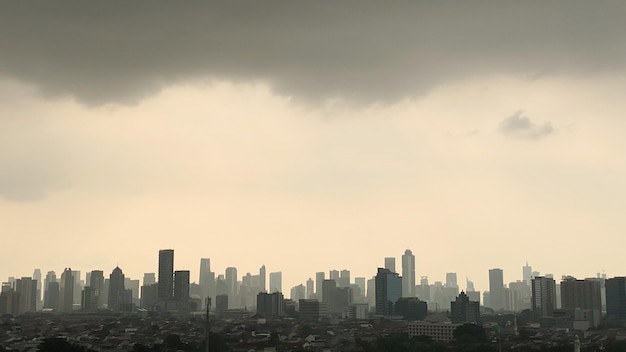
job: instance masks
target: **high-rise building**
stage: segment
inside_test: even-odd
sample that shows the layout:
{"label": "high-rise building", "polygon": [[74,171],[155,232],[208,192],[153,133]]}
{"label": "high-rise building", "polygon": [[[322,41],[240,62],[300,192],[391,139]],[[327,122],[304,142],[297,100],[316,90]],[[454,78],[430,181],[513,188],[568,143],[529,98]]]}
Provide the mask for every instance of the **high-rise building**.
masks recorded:
{"label": "high-rise building", "polygon": [[415,273],[415,257],[410,249],[406,249],[404,254],[402,257],[402,297],[415,297],[415,282],[416,278]]}
{"label": "high-rise building", "polygon": [[[48,271],[45,278],[44,283],[44,308],[58,309],[59,301],[59,286],[57,280],[55,271]],[[54,299],[50,299],[49,284],[53,282],[57,283],[56,290],[56,295]]]}
{"label": "high-rise building", "polygon": [[397,301],[402,295],[402,278],[396,273],[388,269],[383,268],[379,268],[375,280],[375,287],[376,315],[391,316],[394,314],[394,306]]}
{"label": "high-rise building", "polygon": [[323,272],[317,272],[316,275],[315,286],[316,284],[316,290],[315,292],[317,296],[317,297],[321,302],[323,299],[323,283],[325,279],[325,273]]}
{"label": "high-rise building", "polygon": [[366,290],[367,286],[366,285],[366,279],[363,277],[356,277],[355,279],[355,283],[359,288],[362,296],[366,296]]}
{"label": "high-rise building", "polygon": [[109,277],[109,284],[108,305],[108,309],[115,311],[121,311],[125,303],[131,303],[129,302],[125,302],[124,298],[125,296],[125,279],[124,275],[122,271],[119,267],[115,267]]}
{"label": "high-rise building", "polygon": [[291,289],[290,295],[290,299],[296,302],[297,302],[301,299],[305,299],[306,295],[306,290],[304,285],[300,284],[301,285],[296,286]]}
{"label": "high-rise building", "polygon": [[338,281],[338,286],[341,287],[349,287],[351,282],[350,273],[350,271],[345,269],[343,269],[342,271],[341,269],[340,275]]}
{"label": "high-rise building", "polygon": [[495,311],[500,311],[504,309],[504,293],[503,272],[500,268],[489,269],[489,293],[490,307]]}
{"label": "high-rise building", "polygon": [[90,272],[89,284],[90,290],[92,300],[89,309],[100,309],[104,308],[105,303],[103,299],[104,281],[104,276],[103,271],[99,270],[94,270]]}
{"label": "high-rise building", "polygon": [[17,314],[19,315],[28,312],[32,312],[36,311],[37,299],[36,295],[37,293],[37,282],[30,277],[24,277],[15,280],[15,292],[19,295]]}
{"label": "high-rise building", "polygon": [[32,277],[33,279],[36,283],[37,288],[36,297],[36,309],[39,310],[42,306],[42,298],[43,290],[42,292],[43,284],[41,270],[39,269],[35,269]]}
{"label": "high-rise building", "polygon": [[190,272],[187,270],[179,270],[174,272],[174,299],[179,310],[189,310],[190,286]]}
{"label": "high-rise building", "polygon": [[260,292],[266,292],[266,270],[265,265],[262,265],[260,269],[259,270],[259,282]]}
{"label": "high-rise building", "polygon": [[396,267],[395,262],[396,264],[396,258],[394,257],[385,257],[384,260],[384,268],[389,270],[392,272],[396,273]]}
{"label": "high-rise building", "polygon": [[455,273],[446,273],[446,281],[445,286],[448,287],[454,288],[458,288],[457,278],[457,274]]}
{"label": "high-rise building", "polygon": [[626,277],[614,277],[605,280],[606,300],[606,312],[608,318],[615,319],[622,321],[626,321]]}
{"label": "high-rise building", "polygon": [[573,277],[565,277],[561,283],[560,287],[561,295],[561,307],[566,310],[585,309],[591,310],[591,320],[590,318],[591,327],[596,327],[599,325],[602,313],[601,292],[601,281],[593,279],[578,280]]}
{"label": "high-rise building", "polygon": [[225,280],[226,288],[227,292],[226,292],[229,297],[229,302],[233,307],[237,307],[236,302],[237,302],[236,297],[238,292],[237,288],[238,280],[237,268],[233,267],[227,267],[225,270]]}
{"label": "high-rise building", "polygon": [[528,265],[528,262],[526,262],[526,265],[522,267],[523,279],[523,280],[530,288],[531,284],[532,272],[532,267]]}
{"label": "high-rise building", "polygon": [[46,292],[44,308],[55,310],[55,311],[60,309],[60,298],[61,300],[60,291],[60,283],[56,281],[52,281],[48,283]]}
{"label": "high-rise building", "polygon": [[143,286],[150,286],[156,284],[156,274],[154,273],[144,273],[143,278]]}
{"label": "high-rise building", "polygon": [[257,313],[264,317],[268,319],[273,319],[279,317],[284,316],[284,310],[285,306],[283,294],[278,291],[271,293],[258,293],[257,298]]}
{"label": "high-rise building", "polygon": [[277,292],[282,292],[282,272],[271,272],[269,275],[270,288],[270,292],[272,293]]}
{"label": "high-rise building", "polygon": [[310,299],[314,294],[314,282],[312,278],[309,278],[306,282],[306,299]]}
{"label": "high-rise building", "polygon": [[480,319],[480,303],[477,301],[471,301],[469,297],[462,291],[455,300],[451,302],[451,317],[452,323],[458,324],[473,323],[479,323]]}
{"label": "high-rise building", "polygon": [[205,301],[207,297],[210,297],[210,283],[211,279],[210,260],[209,258],[201,258],[200,265],[199,277],[200,293],[201,298],[203,302]]}
{"label": "high-rise building", "polygon": [[554,311],[556,308],[556,284],[553,278],[541,276],[538,276],[531,279],[531,296],[532,294],[531,305],[532,310],[537,317],[552,316]]}
{"label": "high-rise building", "polygon": [[330,270],[329,273],[329,279],[332,280],[338,281],[340,277],[340,272],[337,270]]}
{"label": "high-rise building", "polygon": [[70,268],[66,268],[61,276],[60,289],[60,296],[59,307],[61,311],[66,312],[71,312],[73,309],[74,287],[74,279],[72,271]]}
{"label": "high-rise building", "polygon": [[174,286],[173,284],[174,266],[174,249],[164,249],[159,251],[158,276],[158,297],[159,301],[168,301],[172,299]]}

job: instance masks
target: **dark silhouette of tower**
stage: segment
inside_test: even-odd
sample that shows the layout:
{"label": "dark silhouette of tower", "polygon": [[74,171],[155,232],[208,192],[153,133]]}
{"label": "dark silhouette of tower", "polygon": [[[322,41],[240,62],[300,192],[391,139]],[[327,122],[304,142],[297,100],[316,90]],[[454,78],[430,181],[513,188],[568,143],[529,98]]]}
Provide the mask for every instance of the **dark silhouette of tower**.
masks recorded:
{"label": "dark silhouette of tower", "polygon": [[396,273],[384,268],[379,268],[375,280],[375,289],[376,315],[391,316],[394,314],[394,306],[397,301],[402,295],[402,278]]}
{"label": "dark silhouette of tower", "polygon": [[115,267],[110,275],[109,282],[108,309],[115,311],[120,311],[125,300],[124,301],[125,294],[124,275],[119,267]]}
{"label": "dark silhouette of tower", "polygon": [[60,302],[59,307],[61,311],[66,312],[70,312],[73,310],[74,288],[74,280],[73,273],[71,268],[66,268],[61,276],[60,289]]}
{"label": "dark silhouette of tower", "polygon": [[168,301],[172,299],[174,286],[173,284],[174,266],[174,250],[170,249],[159,250],[158,278],[158,301]]}

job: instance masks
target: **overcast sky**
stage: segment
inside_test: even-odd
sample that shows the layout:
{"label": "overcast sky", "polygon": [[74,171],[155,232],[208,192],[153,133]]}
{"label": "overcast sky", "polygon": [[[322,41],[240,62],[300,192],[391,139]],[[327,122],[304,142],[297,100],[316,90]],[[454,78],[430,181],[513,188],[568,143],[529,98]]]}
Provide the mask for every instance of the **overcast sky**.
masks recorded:
{"label": "overcast sky", "polygon": [[0,2],[0,278],[31,275],[35,267],[60,273],[65,267],[85,271],[100,269],[108,274],[117,264],[133,279],[157,270],[157,251],[163,248],[175,248],[175,269],[190,269],[196,281],[200,257],[209,257],[216,273],[235,265],[241,276],[265,264],[268,272],[282,270],[284,292],[320,271],[348,268],[356,276],[372,277],[387,255],[400,257],[407,247],[416,255],[416,273],[443,282],[446,272],[457,272],[462,289],[466,277],[487,290],[488,268],[502,267],[506,282],[521,279],[521,267],[527,261],[539,272],[586,277],[605,271],[609,276],[625,275],[623,257],[626,205],[626,99],[626,1],[297,1],[9,1]]}

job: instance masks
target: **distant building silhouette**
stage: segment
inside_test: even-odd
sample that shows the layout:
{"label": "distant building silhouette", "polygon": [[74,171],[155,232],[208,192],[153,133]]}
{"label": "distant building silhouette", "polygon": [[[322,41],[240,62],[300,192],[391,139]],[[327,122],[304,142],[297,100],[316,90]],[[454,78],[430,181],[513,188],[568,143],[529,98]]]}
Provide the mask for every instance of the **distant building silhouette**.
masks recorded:
{"label": "distant building silhouette", "polygon": [[556,308],[556,284],[553,278],[541,276],[537,276],[531,280],[532,290],[531,289],[532,295],[531,308],[537,318],[549,316],[553,316],[553,313]]}
{"label": "distant building silhouette", "polygon": [[303,300],[299,300],[299,318],[305,320],[310,320],[317,321],[321,317],[327,315],[327,312],[325,304],[316,299],[305,299]]}
{"label": "distant building silhouette", "polygon": [[621,321],[626,321],[626,277],[614,277],[612,278],[606,279],[605,283],[606,293],[606,309],[607,317],[613,319],[617,319]]}
{"label": "distant building silhouette", "polygon": [[312,278],[309,278],[306,282],[306,294],[305,298],[308,299],[312,298],[313,295],[314,297],[314,282]]}
{"label": "distant building silhouette", "polygon": [[108,309],[115,311],[121,311],[122,307],[125,302],[125,279],[124,275],[122,271],[119,267],[115,267],[109,277]]}
{"label": "distant building silhouette", "polygon": [[187,270],[179,270],[174,272],[174,298],[178,310],[185,311],[189,310],[190,288],[190,272]]}
{"label": "distant building silhouette", "polygon": [[394,306],[397,300],[401,297],[402,291],[402,278],[396,273],[384,268],[379,268],[375,279],[376,315],[390,316],[394,315]]}
{"label": "distant building silhouette", "polygon": [[601,291],[601,284],[599,280],[593,279],[578,280],[572,277],[565,277],[561,283],[560,287],[561,295],[561,308],[567,310],[586,309],[591,311],[591,327],[596,327],[599,325],[602,314]]}
{"label": "distant building silhouette", "polygon": [[489,270],[489,297],[490,307],[495,311],[500,311],[504,309],[504,288],[503,273],[502,269],[495,268]]}
{"label": "distant building silhouette", "polygon": [[173,295],[173,285],[174,263],[174,249],[164,249],[159,251],[158,276],[158,298],[160,302],[164,302],[172,300]]}
{"label": "distant building silhouette", "polygon": [[402,257],[402,297],[412,297],[416,296],[415,289],[416,284],[415,267],[415,256],[413,255],[411,250],[407,249]]}
{"label": "distant building silhouette", "polygon": [[459,295],[455,300],[451,302],[451,319],[453,323],[461,324],[470,323],[480,323],[480,303],[476,301],[471,301],[469,297],[462,291]]}
{"label": "distant building silhouette", "polygon": [[271,272],[269,275],[270,290],[268,291],[271,293],[278,292],[282,292],[282,272],[278,271],[280,272]]}
{"label": "distant building silhouette", "polygon": [[427,302],[423,301],[416,297],[401,297],[396,301],[395,306],[395,315],[401,316],[405,320],[411,321],[416,320],[423,320],[427,315],[428,311],[428,307]]}
{"label": "distant building silhouette", "polygon": [[266,287],[266,270],[265,265],[262,265],[259,270],[259,284],[260,292],[266,292],[267,288]]}
{"label": "distant building silhouette", "polygon": [[317,299],[321,301],[323,300],[323,283],[325,279],[325,273],[323,272],[317,272],[315,282],[316,288],[315,292],[317,296]]}
{"label": "distant building silhouette", "polygon": [[257,314],[258,314],[268,319],[272,319],[284,316],[284,312],[285,306],[283,294],[280,292],[267,293],[261,292],[257,296]]}
{"label": "distant building silhouette", "polygon": [[384,268],[389,270],[394,273],[396,273],[396,258],[394,257],[385,257],[384,260]]}
{"label": "distant building silhouette", "polygon": [[59,307],[61,311],[66,312],[70,312],[73,310],[74,294],[74,279],[72,271],[70,268],[66,268],[61,276],[60,289],[60,302]]}

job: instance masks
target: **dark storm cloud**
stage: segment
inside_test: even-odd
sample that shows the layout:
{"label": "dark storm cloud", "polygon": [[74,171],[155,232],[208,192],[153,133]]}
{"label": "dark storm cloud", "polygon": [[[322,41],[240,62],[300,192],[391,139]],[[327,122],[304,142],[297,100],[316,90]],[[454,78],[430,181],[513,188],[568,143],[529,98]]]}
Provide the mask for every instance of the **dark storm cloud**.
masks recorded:
{"label": "dark storm cloud", "polygon": [[492,73],[510,73],[532,76],[554,73],[584,73],[621,68],[626,60],[626,49],[623,39],[626,34],[626,2],[570,0],[556,1],[339,1],[165,1],[161,0],[111,1],[60,0],[55,1],[5,0],[0,5],[0,75],[34,84],[43,92],[52,95],[71,95],[86,103],[126,102],[132,103],[169,85],[200,78],[267,82],[280,93],[311,101],[329,98],[340,98],[359,101],[388,101],[421,94],[437,85],[451,80]]}
{"label": "dark storm cloud", "polygon": [[524,116],[522,111],[517,111],[517,112],[501,121],[499,128],[502,133],[512,136],[533,139],[540,139],[554,133],[554,129],[549,122],[539,125],[534,123],[526,116]]}

